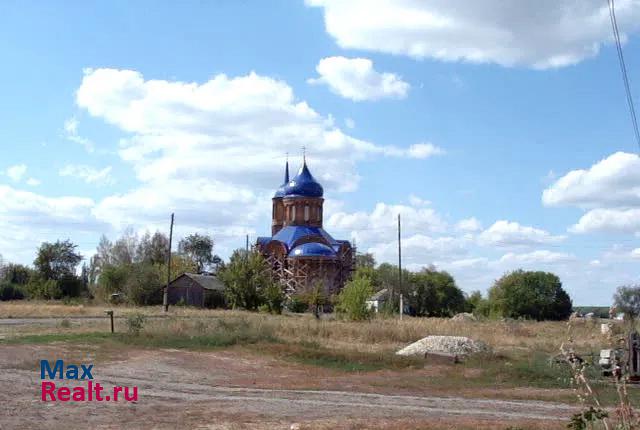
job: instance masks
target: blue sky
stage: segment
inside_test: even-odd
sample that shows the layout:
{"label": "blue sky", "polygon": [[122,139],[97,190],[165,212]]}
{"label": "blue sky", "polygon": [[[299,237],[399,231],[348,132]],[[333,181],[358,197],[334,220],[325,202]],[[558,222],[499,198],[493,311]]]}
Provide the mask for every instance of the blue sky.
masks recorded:
{"label": "blue sky", "polygon": [[[212,234],[222,257],[244,243],[244,234],[265,235],[270,229],[270,196],[280,182],[286,151],[294,168],[300,163],[300,146],[306,145],[310,168],[325,186],[325,228],[339,238],[356,238],[359,249],[373,252],[379,261],[395,261],[394,226],[396,213],[403,213],[406,264],[415,270],[430,263],[452,272],[464,290],[486,290],[500,274],[520,267],[558,272],[576,304],[608,304],[617,285],[638,282],[640,257],[640,168],[604,1],[550,1],[506,6],[497,0],[340,2],[312,1],[183,2],[179,7],[170,2],[6,2],[0,5],[1,99],[0,215],[6,228],[0,235],[0,252],[5,260],[30,263],[41,241],[71,238],[88,258],[102,233],[113,239],[128,227],[138,232],[166,229],[170,212],[175,211],[177,236],[196,231]],[[617,1],[618,15],[634,98],[640,97],[640,0]]]}

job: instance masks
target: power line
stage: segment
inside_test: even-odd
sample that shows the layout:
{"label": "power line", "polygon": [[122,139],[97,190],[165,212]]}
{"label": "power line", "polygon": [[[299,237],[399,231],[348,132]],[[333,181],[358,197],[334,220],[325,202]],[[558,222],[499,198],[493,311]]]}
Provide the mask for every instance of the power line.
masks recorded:
{"label": "power line", "polygon": [[616,45],[620,67],[625,88],[626,96],[635,136],[639,148],[640,150],[640,134],[631,91],[622,49],[615,11],[614,0],[607,0],[614,38]]}

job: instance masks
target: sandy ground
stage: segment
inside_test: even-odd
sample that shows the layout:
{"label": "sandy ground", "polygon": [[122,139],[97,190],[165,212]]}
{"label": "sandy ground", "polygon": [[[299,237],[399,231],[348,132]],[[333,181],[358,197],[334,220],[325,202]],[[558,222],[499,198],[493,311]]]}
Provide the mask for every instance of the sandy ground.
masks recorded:
{"label": "sandy ground", "polygon": [[[238,348],[216,352],[194,352],[178,350],[122,350],[105,352],[89,345],[79,348],[61,345],[0,345],[0,429],[64,429],[87,428],[110,429],[128,428],[133,429],[229,429],[244,428],[267,429],[302,429],[435,428],[439,429],[472,428],[506,428],[510,425],[536,429],[564,428],[568,418],[574,411],[573,407],[554,402],[494,400],[486,397],[472,398],[443,396],[420,390],[414,382],[402,390],[402,381],[426,378],[437,369],[348,373],[285,362]],[[39,360],[63,358],[76,363],[94,363],[93,378],[110,391],[114,385],[139,387],[138,402],[81,402],[75,403],[43,402],[40,398]],[[71,381],[69,387],[84,386],[85,382]]]}

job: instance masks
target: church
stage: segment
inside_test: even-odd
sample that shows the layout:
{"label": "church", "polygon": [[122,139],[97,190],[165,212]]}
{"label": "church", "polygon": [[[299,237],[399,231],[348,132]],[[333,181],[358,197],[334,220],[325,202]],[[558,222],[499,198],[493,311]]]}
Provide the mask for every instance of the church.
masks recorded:
{"label": "church", "polygon": [[355,250],[347,240],[336,240],[323,229],[323,188],[312,175],[304,157],[302,166],[294,177],[290,180],[288,159],[285,166],[284,182],[277,190],[272,200],[272,216],[271,237],[258,237],[256,247],[269,263],[274,276],[282,285],[287,296],[306,291],[318,285],[322,287],[326,298],[339,292],[350,277],[355,265]]}

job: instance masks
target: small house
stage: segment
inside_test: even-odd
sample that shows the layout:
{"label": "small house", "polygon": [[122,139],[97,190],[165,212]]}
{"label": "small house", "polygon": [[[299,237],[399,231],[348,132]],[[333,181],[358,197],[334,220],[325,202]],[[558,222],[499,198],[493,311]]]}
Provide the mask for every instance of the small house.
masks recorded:
{"label": "small house", "polygon": [[224,305],[224,284],[217,276],[208,274],[200,274],[184,273],[175,279],[169,284],[168,293],[168,301],[170,305],[182,304],[190,306],[203,307],[218,307]]}
{"label": "small house", "polygon": [[389,294],[388,289],[382,289],[371,296],[367,299],[366,304],[369,309],[375,311],[373,312],[378,312],[381,308],[389,299]]}

